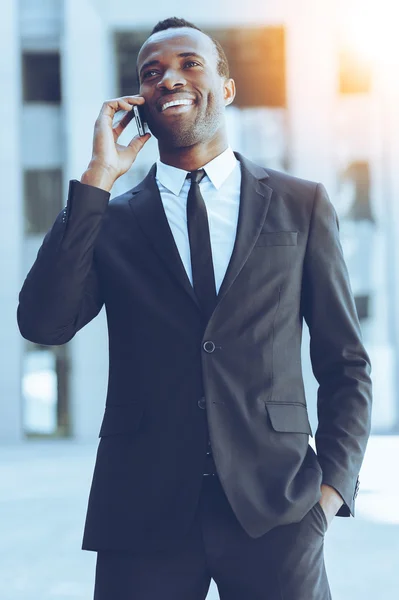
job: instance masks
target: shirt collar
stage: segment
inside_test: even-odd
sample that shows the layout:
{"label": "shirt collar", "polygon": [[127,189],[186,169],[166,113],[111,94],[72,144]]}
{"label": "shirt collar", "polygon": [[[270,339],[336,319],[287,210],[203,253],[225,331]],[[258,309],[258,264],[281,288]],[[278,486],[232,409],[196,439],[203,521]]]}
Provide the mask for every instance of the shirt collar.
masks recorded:
{"label": "shirt collar", "polygon": [[[215,188],[219,189],[237,165],[237,160],[230,146],[226,150],[202,167]],[[158,160],[156,164],[156,179],[165,187],[175,195],[179,195],[185,182],[188,172],[184,170],[165,164]]]}

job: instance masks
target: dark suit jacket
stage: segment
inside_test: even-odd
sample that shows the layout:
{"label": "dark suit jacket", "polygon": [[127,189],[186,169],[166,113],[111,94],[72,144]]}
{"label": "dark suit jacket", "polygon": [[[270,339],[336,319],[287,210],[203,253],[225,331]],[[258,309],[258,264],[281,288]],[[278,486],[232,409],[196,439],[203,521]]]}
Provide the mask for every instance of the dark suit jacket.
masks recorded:
{"label": "dark suit jacket", "polygon": [[[109,384],[87,514],[83,549],[129,549],[170,545],[188,530],[199,497],[206,449],[206,422],[209,428],[214,457],[222,485],[240,524],[253,539],[276,526],[299,521],[320,497],[320,483],[332,485],[346,501],[338,515],[353,514],[359,473],[370,429],[371,391],[369,358],[363,346],[356,311],[341,248],[336,214],[323,186],[259,167],[236,153],[241,165],[242,181],[238,229],[232,257],[218,296],[217,305],[204,332],[198,303],[179,256],[163,209],[155,178],[155,166],[138,186],[108,203],[109,193],[72,181],[67,204],[48,233],[22,288],[18,310],[19,329],[25,338],[44,345],[65,344],[106,305],[109,336]],[[317,456],[308,443],[309,425],[301,368],[301,338],[304,318],[310,328],[312,368],[319,383],[318,401]],[[200,398],[205,397],[206,411],[201,408]]]}

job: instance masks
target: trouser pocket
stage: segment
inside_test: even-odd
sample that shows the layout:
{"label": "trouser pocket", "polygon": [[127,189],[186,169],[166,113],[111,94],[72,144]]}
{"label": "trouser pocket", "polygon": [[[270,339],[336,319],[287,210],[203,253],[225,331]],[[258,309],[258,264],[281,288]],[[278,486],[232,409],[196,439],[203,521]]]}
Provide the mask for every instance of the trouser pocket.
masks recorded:
{"label": "trouser pocket", "polygon": [[328,523],[327,518],[323,509],[319,501],[314,505],[314,506],[312,510],[316,513],[321,521],[324,533],[327,531],[328,527]]}

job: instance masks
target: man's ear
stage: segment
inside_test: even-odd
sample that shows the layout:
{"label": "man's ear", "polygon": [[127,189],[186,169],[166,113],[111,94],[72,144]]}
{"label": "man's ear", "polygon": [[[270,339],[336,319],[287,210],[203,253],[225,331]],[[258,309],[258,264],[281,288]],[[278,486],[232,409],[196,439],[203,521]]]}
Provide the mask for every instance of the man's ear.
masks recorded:
{"label": "man's ear", "polygon": [[236,93],[235,83],[233,79],[230,78],[225,80],[224,85],[224,94],[225,106],[226,106],[232,103],[235,97]]}

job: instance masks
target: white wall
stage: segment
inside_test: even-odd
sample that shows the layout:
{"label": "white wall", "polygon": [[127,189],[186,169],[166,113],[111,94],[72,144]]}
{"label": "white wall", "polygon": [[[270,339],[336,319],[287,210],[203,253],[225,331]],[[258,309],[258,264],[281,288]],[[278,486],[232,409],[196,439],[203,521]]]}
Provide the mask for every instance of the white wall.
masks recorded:
{"label": "white wall", "polygon": [[6,2],[2,5],[0,24],[0,112],[2,119],[0,141],[0,179],[2,183],[2,191],[0,201],[0,294],[1,320],[0,367],[0,440],[9,441],[18,441],[21,437],[21,424],[22,416],[20,386],[21,370],[20,362],[23,342],[17,329],[16,314],[21,278],[22,226],[22,207],[20,161],[20,113],[21,101],[17,11],[15,3]]}
{"label": "white wall", "polygon": [[151,9],[144,3],[133,2],[129,0],[119,0],[117,6],[114,5],[107,0],[93,0],[103,18],[112,28],[127,29],[132,27],[141,28],[151,28],[160,20],[174,16],[188,20],[200,27],[235,26],[258,26],[263,22],[276,22],[280,24],[284,17],[291,8],[292,0],[268,0],[264,2],[257,0],[248,0],[244,3],[233,3],[228,0],[224,0],[196,3],[184,6],[180,0],[172,0],[166,3],[161,0],[155,0],[151,2]]}

